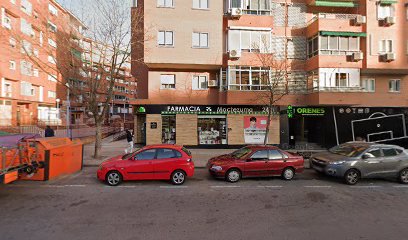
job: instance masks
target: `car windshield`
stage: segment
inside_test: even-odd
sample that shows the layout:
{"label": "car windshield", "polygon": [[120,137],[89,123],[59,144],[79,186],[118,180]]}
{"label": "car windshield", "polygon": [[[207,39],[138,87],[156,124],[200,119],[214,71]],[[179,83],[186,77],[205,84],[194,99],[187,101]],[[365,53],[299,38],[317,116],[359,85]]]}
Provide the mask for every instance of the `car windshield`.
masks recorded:
{"label": "car windshield", "polygon": [[330,149],[329,148],[329,152],[349,157],[356,157],[363,153],[368,147],[369,146],[356,145],[344,144],[342,145],[336,146]]}
{"label": "car windshield", "polygon": [[232,153],[230,154],[235,158],[241,158],[251,152],[251,150],[249,148],[245,147],[240,149],[236,151],[235,151]]}

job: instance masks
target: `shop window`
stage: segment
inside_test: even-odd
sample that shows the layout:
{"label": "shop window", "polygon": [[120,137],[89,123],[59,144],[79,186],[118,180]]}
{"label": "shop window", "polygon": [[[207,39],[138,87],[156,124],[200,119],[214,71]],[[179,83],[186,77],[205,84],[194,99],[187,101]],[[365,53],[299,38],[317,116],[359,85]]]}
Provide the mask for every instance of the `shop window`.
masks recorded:
{"label": "shop window", "polygon": [[172,116],[162,116],[162,143],[169,144],[175,144],[176,142],[176,116],[174,115],[170,115]]}
{"label": "shop window", "polygon": [[198,121],[198,128],[199,144],[202,145],[210,145],[223,144],[227,144],[227,131],[226,120],[225,116],[199,116]]}

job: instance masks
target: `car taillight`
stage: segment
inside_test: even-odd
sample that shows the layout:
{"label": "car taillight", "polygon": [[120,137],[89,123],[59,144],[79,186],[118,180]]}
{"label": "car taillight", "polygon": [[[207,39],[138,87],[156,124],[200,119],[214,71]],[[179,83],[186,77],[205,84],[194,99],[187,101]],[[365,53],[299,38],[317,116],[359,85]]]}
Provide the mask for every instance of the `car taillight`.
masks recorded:
{"label": "car taillight", "polygon": [[190,157],[188,160],[187,158],[187,162],[192,162],[192,159]]}

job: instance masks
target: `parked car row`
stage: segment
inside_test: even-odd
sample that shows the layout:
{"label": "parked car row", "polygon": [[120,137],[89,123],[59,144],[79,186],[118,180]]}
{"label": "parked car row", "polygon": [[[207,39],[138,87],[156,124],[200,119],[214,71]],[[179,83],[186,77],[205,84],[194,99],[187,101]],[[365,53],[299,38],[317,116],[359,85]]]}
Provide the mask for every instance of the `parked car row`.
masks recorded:
{"label": "parked car row", "polygon": [[[399,146],[359,142],[350,142],[332,148],[325,152],[312,155],[310,162],[311,167],[318,172],[331,176],[343,178],[348,185],[356,184],[361,178],[382,177],[397,177],[401,183],[408,183],[408,152]],[[102,163],[97,172],[97,178],[111,186],[119,185],[122,181],[135,180],[169,180],[176,185],[181,185],[190,177],[194,176],[194,164],[191,152],[182,146],[165,144],[147,146],[133,153],[115,157]],[[243,178],[280,176],[283,180],[292,180],[296,174],[302,173],[304,169],[304,158],[299,155],[285,151],[273,146],[247,146],[231,153],[212,158],[207,162],[207,169],[212,176],[233,183]]]}

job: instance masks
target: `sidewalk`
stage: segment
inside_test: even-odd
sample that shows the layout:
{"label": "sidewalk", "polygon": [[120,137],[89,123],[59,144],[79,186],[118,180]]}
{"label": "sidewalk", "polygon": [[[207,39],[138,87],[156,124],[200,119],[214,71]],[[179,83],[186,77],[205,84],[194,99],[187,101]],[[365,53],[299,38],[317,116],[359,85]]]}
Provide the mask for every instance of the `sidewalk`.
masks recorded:
{"label": "sidewalk", "polygon": [[[88,144],[84,146],[84,167],[99,166],[103,161],[115,156],[125,154],[125,149],[127,148],[128,144],[126,140],[116,141],[111,143],[109,138],[103,140],[101,152],[101,159],[96,159],[92,158],[94,150],[94,143]],[[195,167],[205,167],[207,162],[210,158],[224,154],[232,153],[236,149],[189,149],[193,156],[193,160],[195,164]],[[309,163],[308,159],[305,159],[305,167],[309,169]]]}

